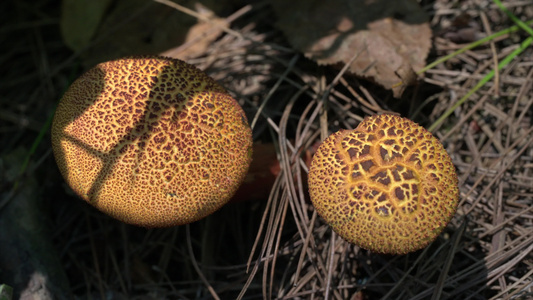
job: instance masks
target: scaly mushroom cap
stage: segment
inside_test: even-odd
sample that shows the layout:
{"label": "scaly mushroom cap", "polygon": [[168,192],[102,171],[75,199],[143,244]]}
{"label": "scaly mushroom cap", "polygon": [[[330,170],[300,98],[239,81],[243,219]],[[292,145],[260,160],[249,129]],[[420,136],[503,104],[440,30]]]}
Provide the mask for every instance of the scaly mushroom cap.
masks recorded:
{"label": "scaly mushroom cap", "polygon": [[403,254],[423,248],[436,238],[454,215],[458,204],[458,181],[455,170],[450,158],[438,139],[422,127],[410,120],[394,115],[385,114],[366,117],[355,130],[343,130],[331,135],[321,144],[313,158],[309,173],[309,186],[311,201],[319,214],[344,239],[361,247],[375,252],[389,254]]}
{"label": "scaly mushroom cap", "polygon": [[147,227],[162,227],[186,224],[200,219],[216,211],[230,199],[244,178],[251,160],[252,136],[245,114],[236,101],[217,83],[195,67],[179,60],[153,56],[128,58],[102,63],[85,73],[72,84],[61,100],[55,114],[52,127],[52,141],[55,158],[63,176],[72,189],[82,198],[103,212],[124,222]]}

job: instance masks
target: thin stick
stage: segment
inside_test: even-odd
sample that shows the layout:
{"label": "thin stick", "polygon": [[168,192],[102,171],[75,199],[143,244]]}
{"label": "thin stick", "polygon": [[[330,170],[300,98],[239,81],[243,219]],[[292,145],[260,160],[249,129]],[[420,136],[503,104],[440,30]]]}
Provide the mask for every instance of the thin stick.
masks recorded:
{"label": "thin stick", "polygon": [[220,300],[220,299],[216,292],[210,284],[200,269],[196,261],[196,260],[192,247],[192,245],[190,233],[190,226],[188,223],[186,226],[186,231],[187,247],[192,264],[194,268],[199,276],[201,280],[205,285],[213,298],[216,300]]}

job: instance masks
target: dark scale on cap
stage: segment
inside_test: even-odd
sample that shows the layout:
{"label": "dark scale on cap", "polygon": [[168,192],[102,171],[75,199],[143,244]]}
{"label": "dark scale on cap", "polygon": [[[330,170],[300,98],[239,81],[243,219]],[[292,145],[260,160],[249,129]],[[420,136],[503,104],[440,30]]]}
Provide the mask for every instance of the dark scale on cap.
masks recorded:
{"label": "dark scale on cap", "polygon": [[[337,233],[347,240],[363,248],[382,253],[403,254],[423,248],[439,234],[454,214],[458,203],[457,177],[452,162],[440,142],[422,127],[407,119],[394,115],[385,115],[366,117],[356,129],[351,131],[343,130],[333,134],[325,140],[314,155],[309,174],[309,189],[312,201],[319,214],[330,224]],[[332,168],[343,166],[341,170],[348,168],[349,172],[335,172]],[[337,177],[335,181],[330,180],[332,173]]]}

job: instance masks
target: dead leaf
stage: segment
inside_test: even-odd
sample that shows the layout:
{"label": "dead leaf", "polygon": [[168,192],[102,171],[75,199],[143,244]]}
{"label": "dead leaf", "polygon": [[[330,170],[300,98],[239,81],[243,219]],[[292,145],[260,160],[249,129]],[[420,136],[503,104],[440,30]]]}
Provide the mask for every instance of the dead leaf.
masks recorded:
{"label": "dead leaf", "polygon": [[347,63],[356,56],[348,71],[373,80],[388,89],[392,89],[395,97],[400,97],[406,84],[412,84],[416,79],[415,72],[423,67],[431,45],[431,33],[426,14],[414,0],[344,0],[322,1],[295,0],[291,1],[273,0],[273,6],[279,18],[278,25],[295,48],[320,64],[330,64]]}
{"label": "dead leaf", "polygon": [[190,28],[182,45],[164,52],[161,55],[180,59],[186,61],[189,59],[197,57],[205,53],[207,49],[223,32],[223,27],[227,26],[227,21],[223,18],[217,17],[213,11],[199,3],[195,3],[195,11],[212,21],[209,22],[198,20],[198,23],[194,25]]}

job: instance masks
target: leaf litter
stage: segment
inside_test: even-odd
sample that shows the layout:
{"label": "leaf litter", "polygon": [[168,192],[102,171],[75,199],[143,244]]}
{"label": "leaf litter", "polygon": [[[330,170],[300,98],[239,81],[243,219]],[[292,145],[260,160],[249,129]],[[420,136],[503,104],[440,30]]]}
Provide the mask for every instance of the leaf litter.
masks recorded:
{"label": "leaf litter", "polygon": [[321,65],[347,64],[356,56],[349,68],[350,72],[363,77],[371,79],[388,89],[392,89],[395,97],[400,97],[406,85],[414,84],[417,77],[415,73],[425,66],[425,62],[431,45],[431,32],[427,15],[417,2],[410,0],[389,1],[385,0],[348,0],[316,1],[296,0],[292,1],[274,0],[272,4],[278,18],[277,25],[285,35],[293,47]]}
{"label": "leaf litter", "polygon": [[[51,208],[42,214],[51,220],[40,223],[52,228],[54,244],[75,297],[91,299],[183,299],[212,298],[213,292],[221,298],[336,299],[529,299],[533,294],[533,131],[533,72],[532,49],[528,49],[499,73],[499,80],[490,81],[461,106],[434,132],[445,144],[457,168],[461,183],[461,206],[452,223],[431,246],[422,251],[399,257],[380,256],[360,249],[343,241],[317,216],[306,198],[305,177],[309,152],[320,139],[320,131],[354,127],[366,115],[395,109],[423,124],[430,125],[494,67],[493,59],[500,60],[528,36],[523,31],[506,35],[486,46],[469,50],[425,73],[419,81],[420,88],[432,87],[430,95],[414,91],[407,102],[402,95],[397,106],[379,97],[384,93],[378,88],[343,74],[336,85],[324,70],[339,71],[328,64],[318,68],[289,48],[281,33],[270,25],[277,15],[264,5],[246,5],[248,13],[227,24],[240,35],[223,34],[189,60],[225,85],[252,117],[267,97],[273,98],[265,107],[254,130],[258,139],[276,142],[280,168],[267,200],[229,205],[211,217],[184,228],[148,230],[126,226],[84,206],[64,188],[46,143],[38,147],[21,182],[37,179],[42,201]],[[3,79],[0,118],[2,148],[0,165],[20,146],[28,149],[47,115],[42,112],[51,112],[81,57],[57,46],[61,42],[50,29],[49,10],[37,22],[8,27],[2,32],[11,38],[10,50],[2,55],[7,72]],[[494,6],[479,11],[478,1],[421,1],[429,13],[434,31],[453,32],[461,29],[443,26],[467,12],[479,33],[497,32],[514,24]],[[464,46],[456,43],[470,40],[444,34],[435,36],[434,51],[428,60],[432,61]],[[523,20],[533,19],[533,11],[526,1],[505,1],[505,5]],[[13,181],[5,176],[0,181],[3,195]],[[157,22],[158,14],[136,15],[146,21]],[[37,0],[34,10],[45,10],[47,1]],[[200,280],[199,269],[208,282]],[[199,39],[181,49],[192,47]],[[5,20],[15,17],[4,13]],[[28,21],[36,17],[28,12]],[[489,25],[481,23],[485,15]]]}

